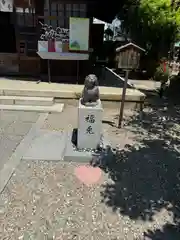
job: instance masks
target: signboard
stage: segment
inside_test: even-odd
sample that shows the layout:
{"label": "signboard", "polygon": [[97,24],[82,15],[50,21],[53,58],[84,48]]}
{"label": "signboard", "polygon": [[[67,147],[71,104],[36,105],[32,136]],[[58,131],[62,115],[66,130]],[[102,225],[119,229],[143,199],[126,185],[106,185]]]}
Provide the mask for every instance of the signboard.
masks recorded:
{"label": "signboard", "polygon": [[140,55],[140,53],[139,52],[132,49],[126,49],[125,51],[119,52],[117,58],[118,64],[118,68],[127,69],[137,69],[139,65]]}
{"label": "signboard", "polygon": [[[83,148],[87,149],[96,149],[98,145],[100,142],[102,134],[102,115],[103,111],[102,110],[101,104],[99,101],[98,104],[94,107],[86,107],[80,103],[79,105],[78,112],[78,139],[77,144],[78,148],[83,149]],[[83,54],[78,54],[81,55]]]}
{"label": "signboard", "polygon": [[88,51],[89,49],[89,19],[87,18],[80,18],[70,17],[70,24],[69,41],[69,50],[74,51]]}

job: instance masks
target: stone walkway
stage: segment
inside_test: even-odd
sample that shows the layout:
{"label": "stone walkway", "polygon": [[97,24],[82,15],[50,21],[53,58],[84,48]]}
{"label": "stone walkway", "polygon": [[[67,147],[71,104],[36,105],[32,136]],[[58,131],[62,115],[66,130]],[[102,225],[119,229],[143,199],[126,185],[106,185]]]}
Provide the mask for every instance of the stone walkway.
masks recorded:
{"label": "stone walkway", "polygon": [[153,80],[139,80],[129,79],[128,82],[133,85],[136,89],[143,90],[152,90],[150,91],[157,90],[160,86],[160,82],[157,82]]}
{"label": "stone walkway", "polygon": [[38,113],[26,112],[20,112],[4,111],[0,111],[0,171],[4,165],[10,157],[11,156],[13,152],[22,140],[29,131],[33,123],[37,121],[39,115]]}

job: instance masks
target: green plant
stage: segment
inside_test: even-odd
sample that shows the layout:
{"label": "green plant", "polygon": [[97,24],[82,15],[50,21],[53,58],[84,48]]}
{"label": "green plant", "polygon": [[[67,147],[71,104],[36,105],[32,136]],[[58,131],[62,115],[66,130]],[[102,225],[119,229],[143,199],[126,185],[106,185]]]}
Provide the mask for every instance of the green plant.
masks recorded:
{"label": "green plant", "polygon": [[180,20],[180,8],[178,4],[178,0],[171,1],[173,0],[122,0],[121,3],[122,6],[119,14],[124,21],[123,22],[124,27],[129,34],[131,39],[136,43],[141,46],[145,48],[149,59],[153,59],[157,61],[164,56],[168,56],[168,51],[170,51],[173,42],[179,38]]}
{"label": "green plant", "polygon": [[157,67],[154,75],[154,79],[155,81],[159,81],[163,83],[166,83],[168,81],[169,77],[169,71],[167,68],[165,72],[163,68],[161,65]]}

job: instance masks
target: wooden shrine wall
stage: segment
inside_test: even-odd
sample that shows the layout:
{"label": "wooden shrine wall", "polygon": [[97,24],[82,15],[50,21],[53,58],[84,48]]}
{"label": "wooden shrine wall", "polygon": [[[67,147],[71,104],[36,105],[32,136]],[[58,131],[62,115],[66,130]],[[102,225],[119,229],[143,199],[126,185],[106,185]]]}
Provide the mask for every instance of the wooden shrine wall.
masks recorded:
{"label": "wooden shrine wall", "polygon": [[[45,1],[44,8],[44,16],[39,18],[42,23],[45,23],[51,25],[55,28],[58,26],[69,29],[69,18],[70,16],[79,17],[88,17],[88,6],[87,1],[78,1],[74,0],[70,1],[69,0],[65,1],[58,1],[52,0],[49,8],[48,3],[48,1]],[[51,61],[51,67],[52,79],[57,82],[70,83],[76,83],[77,81],[77,74],[79,74],[79,77],[78,82],[84,82],[84,76],[85,76],[87,72],[86,73],[88,62],[89,61],[79,61],[79,63],[76,62],[78,61],[64,60],[55,61]],[[43,75],[47,75],[47,61],[45,60],[41,60],[40,62],[41,68],[41,72]],[[51,17],[48,16],[50,15]]]}
{"label": "wooden shrine wall", "polygon": [[[74,0],[60,1],[50,0],[50,5],[48,2],[40,0],[15,0],[14,4],[15,6],[12,13],[6,13],[0,12],[0,17],[5,18],[4,14],[9,17],[12,24],[12,28],[14,32],[14,36],[13,43],[9,43],[5,40],[11,39],[9,37],[4,40],[4,44],[9,45],[7,49],[11,52],[3,52],[4,46],[0,52],[0,69],[2,64],[7,65],[7,64],[14,66],[15,72],[18,72],[23,75],[38,76],[42,74],[47,74],[47,61],[42,61],[38,55],[37,57],[37,44],[39,37],[39,21],[53,25],[54,27],[59,26],[69,28],[69,16],[82,17],[89,17],[92,23],[91,11],[89,6],[88,0],[84,0],[78,1]],[[76,82],[77,78],[77,61],[71,61],[67,60],[65,61],[51,61],[52,75],[57,76],[61,76],[58,81],[63,81],[67,79],[71,79]],[[89,73],[88,70],[89,61],[79,61],[79,73],[81,77],[82,81],[84,81],[84,76]],[[21,11],[17,10],[17,8],[25,9]],[[6,29],[11,28],[9,27],[3,26]],[[91,46],[91,40],[90,42],[90,48]],[[11,51],[11,46],[13,48]]]}

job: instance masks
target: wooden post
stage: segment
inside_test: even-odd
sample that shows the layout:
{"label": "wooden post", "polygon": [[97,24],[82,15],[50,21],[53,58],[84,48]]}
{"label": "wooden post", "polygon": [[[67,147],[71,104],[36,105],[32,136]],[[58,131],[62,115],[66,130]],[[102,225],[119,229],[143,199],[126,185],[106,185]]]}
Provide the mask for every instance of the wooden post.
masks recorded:
{"label": "wooden post", "polygon": [[13,5],[13,17],[14,25],[15,35],[16,47],[17,55],[18,69],[18,73],[20,70],[20,38],[18,26],[16,11],[16,7],[17,6]]}
{"label": "wooden post", "polygon": [[47,60],[48,68],[48,82],[51,83],[51,72],[50,59]]}
{"label": "wooden post", "polygon": [[79,60],[77,60],[77,83],[78,85],[79,77]]}
{"label": "wooden post", "polygon": [[[47,60],[48,70],[48,82],[51,83],[51,66],[50,59]],[[52,1],[48,0],[48,18],[51,14],[51,2]],[[48,25],[51,25],[51,18],[48,22]]]}
{"label": "wooden post", "polygon": [[124,108],[126,93],[128,78],[129,74],[129,70],[126,70],[125,80],[124,83],[122,95],[120,110],[119,119],[118,128],[121,128],[122,127],[122,123],[123,119]]}

